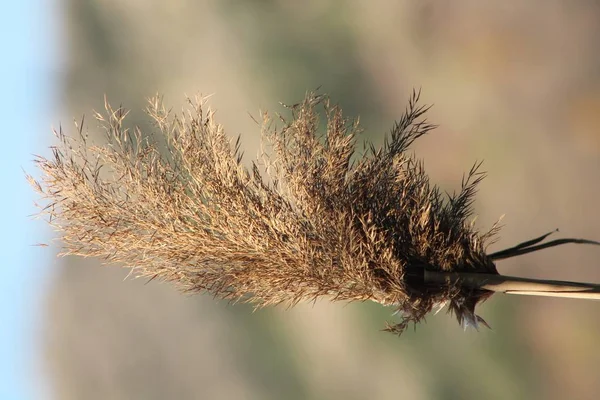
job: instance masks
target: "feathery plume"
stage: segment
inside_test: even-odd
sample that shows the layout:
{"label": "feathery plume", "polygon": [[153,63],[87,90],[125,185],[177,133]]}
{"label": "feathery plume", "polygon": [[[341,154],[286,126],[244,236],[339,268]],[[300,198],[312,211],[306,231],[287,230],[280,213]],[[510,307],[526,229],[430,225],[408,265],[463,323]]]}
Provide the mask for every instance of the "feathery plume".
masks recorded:
{"label": "feathery plume", "polygon": [[[342,110],[325,96],[309,92],[303,102],[289,107],[291,119],[278,116],[279,127],[267,113],[263,114],[263,144],[270,149],[248,169],[243,166],[239,142],[229,138],[201,97],[189,101],[187,108],[177,116],[166,109],[158,96],[150,100],[147,111],[162,138],[160,147],[155,137],[125,127],[126,110],[105,104],[106,114],[95,114],[105,131],[106,145],[91,145],[81,123],[77,125],[78,136],[69,137],[60,129],[55,133],[60,141],[51,159],[37,157],[36,162],[42,173],[41,181],[27,177],[47,203],[40,210],[62,237],[62,254],[102,258],[107,263],[132,267],[137,276],[174,282],[186,292],[207,292],[221,298],[251,302],[259,306],[283,303],[289,305],[323,296],[342,301],[374,301],[397,308],[403,321],[386,329],[399,334],[411,323],[418,323],[432,310],[446,305],[463,326],[488,325],[475,312],[475,306],[497,292],[598,298],[598,285],[530,280],[499,275],[494,261],[565,243],[599,243],[574,238],[539,244],[547,235],[490,255],[484,250],[500,229],[497,224],[487,233],[478,233],[471,222],[473,200],[478,183],[484,178],[479,162],[467,173],[457,194],[445,196],[429,180],[421,161],[406,152],[412,142],[436,127],[425,120],[427,108],[418,104],[420,92],[413,92],[403,116],[396,122],[381,149],[370,145],[362,156],[354,157],[358,123],[343,116]],[[322,133],[319,115],[322,106],[326,127]]]}

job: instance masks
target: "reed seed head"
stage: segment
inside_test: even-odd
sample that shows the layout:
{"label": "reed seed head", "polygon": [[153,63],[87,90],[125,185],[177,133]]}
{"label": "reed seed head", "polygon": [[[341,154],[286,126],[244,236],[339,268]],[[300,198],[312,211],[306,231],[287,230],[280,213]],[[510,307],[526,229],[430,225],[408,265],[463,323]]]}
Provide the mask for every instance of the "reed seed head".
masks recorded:
{"label": "reed seed head", "polygon": [[419,105],[419,92],[413,92],[407,107],[380,149],[369,145],[363,154],[355,154],[359,122],[343,117],[342,110],[323,95],[309,92],[302,103],[288,107],[292,118],[262,114],[264,155],[247,169],[243,164],[238,142],[227,136],[203,98],[192,99],[181,113],[168,112],[158,96],[150,100],[147,111],[160,137],[125,127],[126,110],[106,105],[106,112],[95,117],[104,129],[106,144],[90,144],[82,123],[77,126],[78,135],[71,137],[57,130],[58,143],[50,160],[39,156],[36,161],[43,174],[40,182],[28,177],[45,201],[40,210],[62,237],[62,254],[101,258],[107,263],[133,268],[137,276],[174,282],[185,292],[204,292],[235,301],[248,301],[260,306],[283,303],[290,305],[324,296],[332,300],[353,301],[369,300],[396,307],[404,319],[386,329],[400,334],[410,323],[419,323],[432,309],[446,304],[464,326],[486,323],[474,313],[475,305],[493,293],[488,290],[463,286],[455,282],[431,283],[424,278],[424,271],[498,274],[492,259],[484,250],[499,227],[481,235],[471,224],[472,204],[477,185],[484,177],[477,164],[467,173],[457,194],[445,195],[429,181],[422,162],[406,151],[413,142],[435,128],[424,119],[427,108]]}

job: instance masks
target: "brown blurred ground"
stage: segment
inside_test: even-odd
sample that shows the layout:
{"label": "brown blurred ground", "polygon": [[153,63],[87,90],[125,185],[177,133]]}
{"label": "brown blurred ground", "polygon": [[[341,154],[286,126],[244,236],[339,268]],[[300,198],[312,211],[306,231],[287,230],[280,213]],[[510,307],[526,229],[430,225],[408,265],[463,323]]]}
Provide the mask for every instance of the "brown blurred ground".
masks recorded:
{"label": "brown blurred ground", "polygon": [[[103,95],[134,110],[130,123],[144,124],[144,99],[158,91],[165,94],[166,102],[178,108],[186,94],[208,93],[221,121],[232,135],[242,134],[247,160],[257,154],[259,131],[247,113],[257,114],[259,109],[278,110],[278,101],[292,103],[301,99],[305,91],[320,86],[351,115],[360,115],[367,136],[377,144],[403,109],[412,87],[422,87],[424,101],[435,104],[429,118],[441,127],[418,143],[414,150],[424,159],[433,181],[450,191],[458,186],[463,171],[482,158],[489,173],[477,198],[478,226],[487,229],[501,214],[507,214],[498,249],[556,228],[564,235],[600,239],[598,200],[600,188],[600,60],[597,49],[600,26],[600,8],[587,1],[410,2],[274,1],[110,1],[65,2],[67,53],[64,87],[66,119],[101,108]],[[128,271],[98,267],[99,261],[65,259],[49,289],[44,337],[46,366],[56,399],[216,399],[515,398],[595,398],[599,392],[600,322],[599,304],[567,300],[494,297],[479,311],[495,329],[465,333],[443,313],[399,338],[379,331],[392,311],[373,304],[333,304],[323,301],[289,310],[274,308],[251,313],[249,305],[229,306],[208,296],[184,296],[167,284],[125,280]],[[599,249],[569,246],[500,263],[502,273],[600,282]]]}

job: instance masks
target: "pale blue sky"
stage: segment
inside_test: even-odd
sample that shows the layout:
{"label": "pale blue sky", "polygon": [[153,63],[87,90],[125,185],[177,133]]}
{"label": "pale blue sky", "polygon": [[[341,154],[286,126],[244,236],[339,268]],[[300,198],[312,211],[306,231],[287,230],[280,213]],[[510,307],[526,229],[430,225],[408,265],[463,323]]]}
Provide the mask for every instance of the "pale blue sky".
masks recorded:
{"label": "pale blue sky", "polygon": [[25,180],[23,170],[33,173],[32,154],[48,154],[47,148],[52,138],[50,129],[58,108],[55,103],[58,89],[58,65],[57,61],[58,41],[57,29],[60,25],[56,8],[57,0],[4,1],[0,15],[0,48],[2,55],[0,65],[0,119],[2,126],[2,153],[0,157],[1,207],[3,214],[0,242],[2,247],[2,273],[0,281],[0,400],[49,398],[46,384],[41,376],[38,355],[40,351],[39,322],[44,311],[41,305],[44,290],[49,277],[50,249],[31,245],[47,241],[50,234],[41,221],[34,221],[28,216],[34,212],[33,203],[35,196]]}

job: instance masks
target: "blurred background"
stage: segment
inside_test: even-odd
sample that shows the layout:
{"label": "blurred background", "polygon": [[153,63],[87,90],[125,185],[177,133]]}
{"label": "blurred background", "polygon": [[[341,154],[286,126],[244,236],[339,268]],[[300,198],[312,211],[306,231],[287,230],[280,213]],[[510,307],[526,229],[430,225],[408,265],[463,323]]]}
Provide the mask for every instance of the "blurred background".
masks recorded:
{"label": "blurred background", "polygon": [[[102,108],[103,96],[132,110],[129,124],[147,126],[145,99],[159,91],[167,104],[179,109],[186,95],[213,94],[210,102],[231,136],[241,134],[247,161],[255,157],[260,132],[248,114],[258,115],[259,110],[280,111],[279,101],[290,104],[302,99],[306,91],[320,87],[351,116],[360,116],[366,139],[379,143],[403,111],[412,88],[421,88],[423,101],[434,105],[428,117],[441,127],[417,142],[414,151],[424,159],[433,182],[450,191],[459,187],[462,174],[482,158],[488,174],[476,199],[477,226],[485,230],[504,214],[501,238],[489,250],[504,248],[559,227],[559,235],[600,239],[598,200],[600,192],[600,6],[591,1],[316,1],[267,1],[27,0],[9,3],[2,17],[1,107],[6,145],[2,161],[4,228],[2,234],[4,262],[0,293],[0,399],[27,399],[480,399],[594,399],[600,391],[600,304],[593,302],[496,295],[478,310],[494,329],[464,332],[451,317],[440,313],[399,338],[380,331],[393,312],[376,304],[342,304],[323,301],[290,309],[268,308],[253,313],[249,305],[229,305],[205,295],[183,295],[168,284],[125,279],[129,271],[101,266],[98,260],[54,258],[60,247],[43,221],[33,220],[35,195],[25,181],[22,169],[35,175],[32,153],[48,156],[53,139],[50,126],[72,127],[72,121]],[[500,272],[511,275],[600,282],[600,249],[570,245],[498,263]],[[88,117],[90,134],[98,132]],[[40,242],[53,243],[48,247],[33,246]]]}

